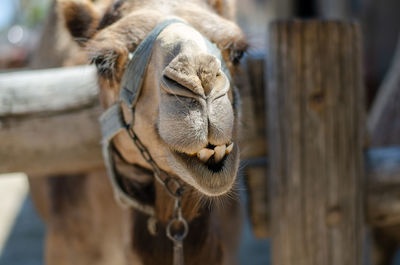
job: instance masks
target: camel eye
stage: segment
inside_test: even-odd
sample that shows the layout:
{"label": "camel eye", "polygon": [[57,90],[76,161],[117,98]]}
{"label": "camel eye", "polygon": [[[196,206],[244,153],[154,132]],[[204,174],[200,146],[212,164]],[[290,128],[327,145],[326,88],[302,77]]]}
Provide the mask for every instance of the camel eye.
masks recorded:
{"label": "camel eye", "polygon": [[99,69],[103,69],[105,66],[105,62],[106,64],[105,60],[103,56],[99,56],[95,58],[93,58],[92,63],[92,64],[96,64],[94,65]]}
{"label": "camel eye", "polygon": [[95,65],[99,74],[100,75],[106,77],[112,77],[116,69],[114,69],[116,65],[116,63],[118,59],[118,55],[114,52],[108,52],[108,53],[96,55],[97,56],[92,57],[91,62],[91,63]]}
{"label": "camel eye", "polygon": [[91,64],[95,65],[99,74],[99,75],[104,76],[109,76],[111,73],[111,69],[110,69],[105,57],[100,55],[93,58],[92,57]]}
{"label": "camel eye", "polygon": [[242,50],[238,50],[232,49],[234,50],[231,50],[230,58],[231,62],[235,65],[239,64],[244,54],[244,51]]}

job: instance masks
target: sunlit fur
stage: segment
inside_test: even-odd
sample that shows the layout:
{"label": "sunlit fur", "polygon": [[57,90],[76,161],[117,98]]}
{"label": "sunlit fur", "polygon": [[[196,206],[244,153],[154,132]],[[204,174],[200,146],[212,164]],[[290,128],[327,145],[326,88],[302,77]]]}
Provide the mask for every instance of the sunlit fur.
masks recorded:
{"label": "sunlit fur", "polygon": [[[221,61],[208,51],[203,37],[215,42],[222,52],[224,60],[234,75],[234,66],[230,56],[245,49],[247,45],[241,31],[234,23],[215,14],[211,8],[213,5],[204,1],[175,1],[139,1],[117,1],[121,19],[114,18],[111,25],[104,26],[85,41],[90,59],[98,67],[101,90],[101,98],[105,108],[118,100],[120,82],[128,59],[128,53],[133,51],[136,47],[157,24],[167,19],[176,18],[183,20],[188,24],[171,24],[159,36],[153,48],[153,54],[145,74],[142,93],[135,112],[135,125],[134,129],[162,169],[181,178],[190,185],[208,196],[219,196],[229,191],[236,178],[239,160],[238,144],[234,145],[234,150],[225,161],[225,166],[218,172],[212,171],[194,159],[180,155],[195,153],[210,144],[214,145],[229,144],[236,141],[235,135],[238,119],[238,111],[233,104],[232,85],[221,69]],[[128,162],[148,167],[129,137],[121,133],[114,141],[118,149]],[[85,36],[89,36],[93,27],[87,26],[88,32]],[[96,24],[101,24],[101,19],[91,19]],[[64,7],[67,11],[71,9],[66,2]],[[95,11],[85,11],[84,13],[95,14]],[[78,31],[79,27],[73,27],[73,32]],[[66,25],[74,25],[71,21]],[[92,9],[87,5],[86,10]]]}
{"label": "sunlit fur", "polygon": [[[105,7],[96,5],[98,1],[80,0],[58,0],[60,12],[73,37],[87,53],[90,62],[97,66],[102,106],[106,108],[118,100],[121,80],[128,60],[128,56],[157,24],[167,19],[177,18],[187,22],[169,25],[159,36],[153,47],[153,53],[145,73],[142,92],[136,107],[134,130],[162,170],[182,179],[187,184],[182,203],[183,216],[192,225],[200,220],[204,225],[201,229],[191,230],[184,249],[191,255],[186,264],[199,264],[228,265],[236,264],[236,254],[240,229],[240,222],[236,189],[236,180],[239,164],[239,150],[237,142],[240,111],[237,103],[238,95],[234,95],[233,85],[221,68],[222,62],[207,50],[204,37],[216,44],[231,75],[235,74],[236,65],[247,46],[245,38],[239,27],[232,21],[234,12],[233,0],[117,0]],[[129,219],[124,212],[119,217],[115,212],[113,220],[101,217],[119,225],[123,224],[123,231],[129,231],[123,242],[118,241],[121,236],[111,232],[104,236],[105,241],[114,243],[97,242],[89,247],[100,253],[97,259],[82,253],[75,255],[81,247],[73,246],[67,252],[77,259],[87,260],[86,264],[108,264],[109,254],[102,249],[110,244],[117,245],[122,249],[113,248],[114,264],[170,264],[170,243],[166,237],[158,238],[148,236],[146,219],[136,212]],[[190,155],[209,145],[231,144],[235,143],[232,152],[225,158],[223,167],[218,171],[211,170],[194,156]],[[120,133],[113,141],[123,158],[131,164],[150,169],[127,133]],[[159,183],[154,182],[156,216],[162,226],[172,217],[174,202]],[[84,231],[72,228],[61,235],[55,229],[49,238],[57,238],[60,244],[68,244],[68,240],[63,241],[63,234],[70,235],[71,240],[91,234],[98,234],[95,225]],[[108,191],[101,193],[91,188],[90,194],[101,201],[113,200]],[[53,249],[49,245],[49,253],[53,253],[52,264],[65,264],[57,257],[58,249]],[[95,217],[98,211],[109,211],[99,204],[93,203]],[[132,119],[129,109],[124,108],[124,115],[128,121]],[[118,261],[126,254],[129,262]],[[80,207],[79,216],[87,219]],[[133,249],[123,248],[128,241]],[[90,21],[91,25],[79,26],[85,21]],[[67,254],[60,254],[64,261]],[[54,223],[64,224],[61,219]],[[97,223],[94,216],[90,222]],[[153,179],[147,170],[148,179]],[[148,237],[149,242],[141,242]],[[67,221],[70,215],[66,212]]]}

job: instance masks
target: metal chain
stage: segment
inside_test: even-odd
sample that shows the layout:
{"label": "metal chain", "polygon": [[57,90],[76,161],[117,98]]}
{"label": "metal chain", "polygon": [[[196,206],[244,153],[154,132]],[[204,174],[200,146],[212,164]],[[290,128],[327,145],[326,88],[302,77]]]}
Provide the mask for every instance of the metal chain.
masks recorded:
{"label": "metal chain", "polygon": [[[128,132],[132,139],[133,139],[134,143],[139,150],[142,156],[151,167],[155,177],[166,189],[169,195],[174,199],[182,197],[184,189],[184,185],[182,184],[175,178],[170,177],[169,174],[164,180],[161,176],[161,171],[156,162],[155,162],[147,148],[144,145],[133,130],[129,127],[128,129],[127,127]],[[176,190],[174,192],[172,185],[170,184],[174,184],[176,186]]]}
{"label": "metal chain", "polygon": [[[132,126],[128,126],[127,130],[137,148],[138,148],[142,156],[151,167],[153,171],[155,177],[165,188],[170,196],[175,200],[174,204],[174,208],[173,215],[168,224],[166,228],[166,232],[167,236],[173,243],[173,265],[184,265],[183,244],[183,239],[187,236],[189,229],[187,221],[183,218],[182,213],[181,201],[182,199],[184,189],[184,185],[182,184],[175,178],[170,177],[168,174],[164,180],[161,176],[161,171],[157,164],[152,157],[148,150],[137,136],[135,132],[133,131]],[[182,231],[174,230],[177,227],[183,229]],[[174,191],[171,185],[172,183],[176,188]]]}
{"label": "metal chain", "polygon": [[[183,241],[187,235],[189,230],[187,221],[182,217],[181,205],[181,197],[175,199],[174,214],[173,218],[169,222],[166,229],[167,235],[169,239],[173,242],[173,265],[184,265]],[[178,231],[177,227],[182,229],[182,231]]]}

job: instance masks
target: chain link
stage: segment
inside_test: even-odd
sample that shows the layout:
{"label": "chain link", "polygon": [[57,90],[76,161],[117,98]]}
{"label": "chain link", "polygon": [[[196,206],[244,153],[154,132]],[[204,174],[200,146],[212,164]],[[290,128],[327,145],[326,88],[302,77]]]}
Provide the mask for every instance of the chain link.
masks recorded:
{"label": "chain link", "polygon": [[[164,179],[161,176],[161,171],[157,164],[152,157],[149,151],[148,150],[137,136],[135,132],[130,128],[132,127],[128,127],[127,130],[132,139],[133,139],[134,143],[139,150],[143,158],[151,167],[155,177],[166,189],[168,191],[169,195],[173,197],[174,198],[178,197],[182,197],[183,189],[183,185],[175,178],[168,176]],[[172,183],[176,186],[176,190],[174,191],[173,192],[173,187],[171,187],[170,183]]]}
{"label": "chain link", "polygon": [[[182,214],[181,205],[181,199],[176,197],[175,201],[173,218],[170,220],[167,226],[167,234],[168,238],[174,242],[182,242],[185,237],[187,236],[188,232],[188,225],[187,221],[183,218]],[[184,230],[179,232],[177,231],[173,232],[172,227],[174,224],[179,226]]]}

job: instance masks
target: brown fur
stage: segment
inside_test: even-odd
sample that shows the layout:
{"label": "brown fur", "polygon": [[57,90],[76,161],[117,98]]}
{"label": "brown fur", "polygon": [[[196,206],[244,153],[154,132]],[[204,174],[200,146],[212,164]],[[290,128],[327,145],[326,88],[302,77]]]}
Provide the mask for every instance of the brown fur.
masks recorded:
{"label": "brown fur", "polygon": [[[101,29],[108,27],[107,31],[101,31],[97,33],[87,45],[89,52],[89,56],[92,62],[96,62],[114,70],[115,78],[121,77],[117,74],[126,61],[126,56],[129,50],[133,51],[140,42],[155,25],[162,20],[165,15],[161,10],[145,8],[138,12],[131,12],[135,5],[124,1],[118,1],[101,17],[101,22],[97,22],[99,18],[93,19],[87,32],[76,30],[73,22],[77,15],[70,13],[74,10],[69,3],[63,16],[66,16],[67,26],[70,30],[72,35],[77,38],[86,40],[87,36],[93,35],[93,28]],[[245,37],[237,26],[231,21],[223,18],[217,15],[206,7],[195,3],[188,2],[181,6],[177,6],[174,13],[178,16],[186,20],[212,41],[216,43],[223,52],[224,58],[227,62],[237,63],[248,46]],[[89,4],[81,5],[86,10],[94,10]],[[218,1],[212,5],[216,7],[222,7],[222,2]],[[89,20],[86,16],[79,19],[79,26],[85,20]],[[115,51],[113,55],[103,58],[100,55],[113,53],[110,51]],[[78,36],[75,32],[81,32],[83,36]],[[233,64],[228,64],[233,72]],[[73,24],[72,28],[68,27]],[[119,67],[114,68],[115,65]]]}
{"label": "brown fur", "polygon": [[66,27],[69,29],[70,33],[75,39],[79,43],[84,43],[93,36],[99,23],[100,16],[91,2],[64,1],[60,1],[59,4],[62,12],[62,16],[65,20]]}
{"label": "brown fur", "polygon": [[[224,251],[223,242],[220,241],[221,236],[222,224],[213,218],[210,218],[211,213],[204,211],[201,215],[190,222],[189,234],[184,243],[185,249],[185,256],[186,264],[221,264],[222,260],[224,260]],[[147,218],[140,214],[135,214],[135,225],[133,231],[133,248],[137,249],[139,255],[145,264],[151,265],[166,264],[172,264],[172,242],[167,238],[163,232],[165,230],[166,224],[165,223],[159,224],[159,232],[155,237],[148,234],[145,228],[146,228]]]}
{"label": "brown fur", "polygon": [[[148,217],[132,209],[122,209],[115,203],[110,185],[104,170],[78,176],[52,178],[45,181],[32,181],[33,192],[48,225],[46,259],[47,264],[67,265],[102,264],[126,265],[135,264],[171,264],[172,244],[165,234],[165,227],[172,215],[174,202],[161,185],[153,180],[151,172],[143,168],[146,164],[137,153],[133,155],[123,149],[130,146],[126,145],[123,140],[116,138],[115,143],[118,148],[125,160],[137,164],[134,169],[118,167],[120,172],[126,177],[127,185],[138,185],[152,191],[145,195],[147,202],[154,202],[156,212],[158,233],[153,237],[147,228]],[[156,24],[165,19],[167,9],[162,5],[165,1],[141,0],[132,1],[118,0],[104,7],[88,0],[75,1],[59,0],[60,11],[65,18],[65,24],[73,37],[84,46],[90,60],[98,66],[103,105],[108,106],[116,101],[120,82],[129,52],[134,50]],[[221,198],[213,199],[207,198],[188,184],[182,203],[183,216],[189,221],[190,231],[184,242],[186,264],[230,264],[236,264],[235,256],[240,228],[239,207],[237,199]],[[173,0],[168,3],[169,12],[185,20],[220,48],[231,72],[234,73],[235,64],[247,46],[243,33],[232,21],[234,8],[231,0],[187,1]],[[200,85],[210,91],[212,84],[207,68],[203,67],[199,70]],[[146,80],[145,86],[151,86],[150,80]],[[138,114],[148,112],[138,108]],[[224,202],[224,207],[220,207],[219,201]],[[151,134],[155,134],[155,128],[151,128]],[[152,149],[152,154],[158,157]],[[155,198],[148,198],[149,194]]]}
{"label": "brown fur", "polygon": [[110,6],[103,16],[96,30],[100,30],[112,24],[117,21],[122,17],[123,11],[127,6],[127,2],[124,0],[116,0],[113,5]]}
{"label": "brown fur", "polygon": [[208,0],[209,5],[211,6],[213,10],[214,10],[221,16],[234,21],[236,9],[235,11],[235,6],[232,0]]}

